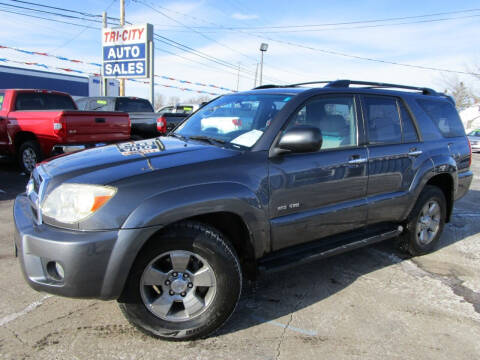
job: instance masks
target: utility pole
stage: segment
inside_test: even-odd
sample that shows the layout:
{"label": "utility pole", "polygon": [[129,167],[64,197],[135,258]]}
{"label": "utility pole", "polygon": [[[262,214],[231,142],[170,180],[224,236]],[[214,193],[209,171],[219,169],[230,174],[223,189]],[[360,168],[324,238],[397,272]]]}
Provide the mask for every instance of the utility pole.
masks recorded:
{"label": "utility pole", "polygon": [[258,69],[259,65],[257,61],[256,66],[255,75],[254,84],[254,88],[257,87],[257,81],[258,73]]}
{"label": "utility pole", "polygon": [[[120,0],[120,26],[122,26],[122,28],[125,24],[125,0]],[[123,78],[121,79],[120,80],[120,86],[119,93],[120,91],[120,96],[125,96],[125,79]]]}
{"label": "utility pole", "polygon": [[260,80],[259,85],[261,86],[263,83],[263,62],[264,52],[266,52],[268,48],[268,44],[264,43],[262,43],[260,47],[261,55],[260,73]]}
{"label": "utility pole", "polygon": [[[107,96],[108,83],[108,79],[107,79],[103,77],[102,78],[101,84],[102,86],[101,92],[103,96]],[[103,28],[104,28],[108,27],[107,18],[107,14],[105,10],[102,15],[103,24]],[[103,53],[102,56],[103,58]],[[102,72],[103,74],[103,69]]]}
{"label": "utility pole", "polygon": [[240,63],[238,63],[237,81],[236,86],[236,90],[238,93],[239,88],[240,74]]}

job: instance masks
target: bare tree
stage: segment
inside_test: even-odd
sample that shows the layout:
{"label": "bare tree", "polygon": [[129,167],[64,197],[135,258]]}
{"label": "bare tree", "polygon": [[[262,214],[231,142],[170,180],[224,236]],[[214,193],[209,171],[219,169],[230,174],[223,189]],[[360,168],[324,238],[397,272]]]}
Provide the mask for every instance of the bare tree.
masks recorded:
{"label": "bare tree", "polygon": [[201,104],[201,103],[210,101],[212,97],[208,95],[200,95],[198,96],[189,98],[184,102],[191,104]]}
{"label": "bare tree", "polygon": [[480,99],[474,92],[473,88],[462,81],[456,76],[451,76],[453,77],[444,78],[445,91],[444,92],[454,98],[457,109],[460,111],[472,105],[480,100]]}
{"label": "bare tree", "polygon": [[168,102],[167,100],[166,105],[176,105],[181,102],[181,98],[177,96],[171,96],[168,98]]}
{"label": "bare tree", "polygon": [[164,95],[156,93],[158,94],[155,95],[154,104],[154,108],[157,109],[158,109],[164,106],[165,104],[165,99]]}

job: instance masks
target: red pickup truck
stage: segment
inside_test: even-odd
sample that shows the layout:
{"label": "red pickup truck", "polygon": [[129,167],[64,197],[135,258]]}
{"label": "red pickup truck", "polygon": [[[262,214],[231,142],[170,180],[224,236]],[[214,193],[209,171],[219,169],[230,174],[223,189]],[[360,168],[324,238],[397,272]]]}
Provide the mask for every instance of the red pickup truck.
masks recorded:
{"label": "red pickup truck", "polygon": [[22,169],[28,173],[32,171],[36,163],[47,157],[92,147],[126,140],[130,139],[130,120],[127,113],[113,112],[79,111],[71,96],[61,92],[42,90],[9,90],[0,90],[0,155],[12,155],[16,156]]}

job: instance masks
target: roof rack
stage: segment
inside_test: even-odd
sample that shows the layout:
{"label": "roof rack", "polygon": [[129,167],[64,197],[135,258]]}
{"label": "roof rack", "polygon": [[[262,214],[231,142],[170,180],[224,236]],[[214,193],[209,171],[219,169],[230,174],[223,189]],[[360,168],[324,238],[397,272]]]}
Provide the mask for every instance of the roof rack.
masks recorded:
{"label": "roof rack", "polygon": [[393,88],[405,89],[421,91],[425,95],[439,95],[436,91],[430,88],[409,86],[396,84],[376,82],[359,81],[349,80],[337,80],[328,83],[325,87],[340,88],[347,88],[351,85],[366,85],[370,87]]}
{"label": "roof rack", "polygon": [[362,81],[350,80],[341,80],[327,81],[322,80],[318,81],[314,81],[308,82],[298,83],[287,85],[274,85],[272,84],[259,86],[253,89],[285,88],[294,87],[305,85],[320,84],[326,84],[325,87],[330,88],[347,88],[351,85],[364,85],[369,87],[367,88],[392,88],[414,90],[422,92],[422,94],[427,95],[441,95],[434,90],[430,88],[424,87],[419,87],[396,84],[389,83],[375,82]]}

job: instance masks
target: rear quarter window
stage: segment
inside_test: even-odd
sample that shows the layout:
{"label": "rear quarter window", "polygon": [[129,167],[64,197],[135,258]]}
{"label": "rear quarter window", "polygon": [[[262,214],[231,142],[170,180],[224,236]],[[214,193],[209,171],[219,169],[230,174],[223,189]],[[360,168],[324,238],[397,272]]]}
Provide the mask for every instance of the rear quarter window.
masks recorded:
{"label": "rear quarter window", "polygon": [[434,123],[444,137],[456,137],[465,135],[465,131],[460,118],[453,104],[447,101],[439,101],[424,99],[418,99],[417,102],[427,115]]}
{"label": "rear quarter window", "polygon": [[1,110],[3,106],[4,98],[5,94],[2,92],[0,92],[0,108]]}

